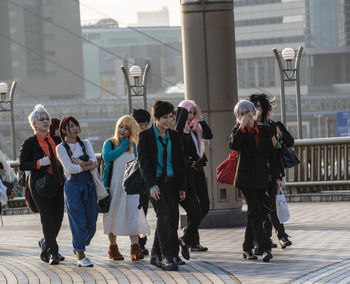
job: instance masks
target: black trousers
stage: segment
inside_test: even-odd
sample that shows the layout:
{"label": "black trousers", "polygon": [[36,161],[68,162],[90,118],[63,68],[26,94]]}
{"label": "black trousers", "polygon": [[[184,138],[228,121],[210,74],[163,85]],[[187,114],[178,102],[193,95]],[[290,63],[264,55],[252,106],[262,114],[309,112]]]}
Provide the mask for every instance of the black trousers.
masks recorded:
{"label": "black trousers", "polygon": [[274,206],[274,210],[268,212],[268,213],[263,222],[263,226],[266,233],[269,238],[271,238],[272,234],[272,226],[274,227],[277,235],[278,239],[280,239],[285,236],[287,236],[286,232],[285,231],[284,225],[280,223],[277,215],[276,208],[276,201],[275,197],[271,197],[273,201]]}
{"label": "black trousers", "polygon": [[[201,218],[200,223],[208,213],[210,204],[208,193],[208,188],[204,171],[202,168],[199,172],[193,169],[191,171],[195,184],[195,191],[197,196],[201,211]],[[200,244],[200,239],[198,229],[198,227],[190,244],[193,247],[199,244]]]}
{"label": "black trousers", "polygon": [[[143,193],[141,193],[140,196],[140,203],[142,206],[145,216],[147,216],[148,209],[149,203],[149,196],[147,194]],[[142,238],[140,236],[139,241],[139,243],[141,247],[144,247],[147,241],[147,236],[146,236]]]}
{"label": "black trousers", "polygon": [[58,253],[58,245],[56,239],[60,230],[63,218],[64,210],[64,200],[63,187],[57,196],[49,199],[41,197],[36,193],[35,189],[31,191],[33,199],[35,202],[39,211],[40,215],[43,233],[45,240],[45,245],[49,254]]}
{"label": "black trousers", "polygon": [[[202,214],[201,209],[196,193],[191,189],[186,192],[186,197],[182,202],[181,200],[180,204],[185,210],[187,214],[187,226],[185,232],[184,230],[183,240],[186,244],[192,246],[192,245],[197,237],[199,240],[198,231],[198,227],[202,219]],[[174,244],[174,249],[176,257],[177,256],[179,252],[179,246]]]}
{"label": "black trousers", "polygon": [[258,245],[263,251],[267,250],[271,250],[270,241],[265,232],[263,228],[263,222],[265,214],[263,204],[264,200],[265,190],[261,189],[249,188],[241,188],[241,190],[244,195],[246,202],[248,206],[247,217],[247,222],[244,241],[243,244],[243,251],[250,251],[254,246],[254,239]]}
{"label": "black trousers", "polygon": [[179,190],[175,187],[174,182],[171,180],[166,182],[162,181],[159,181],[158,184],[160,191],[160,199],[156,201],[152,197],[150,200],[152,204],[156,214],[157,220],[154,239],[152,250],[152,255],[160,255],[164,257],[171,257],[175,256],[175,250],[174,252],[175,243],[178,247],[178,234],[177,234],[179,214],[178,203],[179,205]]}

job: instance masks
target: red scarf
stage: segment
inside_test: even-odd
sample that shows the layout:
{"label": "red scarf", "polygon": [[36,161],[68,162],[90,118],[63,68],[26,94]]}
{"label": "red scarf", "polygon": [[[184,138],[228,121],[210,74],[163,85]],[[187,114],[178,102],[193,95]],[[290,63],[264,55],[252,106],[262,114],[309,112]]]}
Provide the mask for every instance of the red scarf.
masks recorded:
{"label": "red scarf", "polygon": [[246,126],[246,128],[248,132],[248,133],[253,134],[254,134],[255,141],[256,143],[256,147],[260,146],[259,145],[259,129],[257,123],[255,123],[253,128],[248,126]]}

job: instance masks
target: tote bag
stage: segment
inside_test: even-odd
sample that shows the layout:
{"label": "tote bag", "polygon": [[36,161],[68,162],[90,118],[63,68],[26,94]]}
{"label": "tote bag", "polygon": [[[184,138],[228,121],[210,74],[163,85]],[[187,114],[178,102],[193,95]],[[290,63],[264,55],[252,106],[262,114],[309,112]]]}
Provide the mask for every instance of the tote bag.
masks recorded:
{"label": "tote bag", "polygon": [[237,168],[238,163],[239,153],[238,151],[233,151],[228,157],[228,158],[221,163],[216,169],[217,179],[218,182],[225,184],[232,185],[234,184]]}
{"label": "tote bag", "polygon": [[96,195],[98,200],[101,200],[109,196],[109,194],[106,189],[100,176],[97,170],[98,169],[93,169],[95,170],[90,171],[92,176],[93,181],[95,185]]}

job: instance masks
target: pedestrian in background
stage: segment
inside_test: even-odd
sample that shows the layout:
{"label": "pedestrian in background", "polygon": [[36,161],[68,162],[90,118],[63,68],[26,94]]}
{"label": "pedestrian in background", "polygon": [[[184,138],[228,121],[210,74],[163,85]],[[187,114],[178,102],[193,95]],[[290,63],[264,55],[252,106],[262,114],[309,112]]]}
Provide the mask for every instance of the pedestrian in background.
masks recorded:
{"label": "pedestrian in background", "polygon": [[51,137],[56,137],[60,138],[59,127],[59,125],[61,120],[57,118],[53,117],[52,119],[51,117],[50,132]]}
{"label": "pedestrian in background", "polygon": [[[49,132],[50,122],[50,116],[44,105],[38,104],[34,108],[28,117],[29,122],[34,132],[34,136],[27,139],[23,142],[20,148],[20,167],[21,171],[30,171],[29,178],[29,188],[33,199],[39,211],[41,220],[44,238],[39,241],[39,245],[41,248],[40,259],[52,265],[57,264],[65,258],[58,253],[59,248],[56,239],[60,230],[63,218],[64,210],[63,184],[64,182],[62,170],[56,152],[56,145],[60,143],[60,139],[56,137],[51,137]],[[37,186],[37,181],[42,178],[45,174],[49,174],[53,176],[55,186],[57,186],[57,190],[55,195],[51,197],[39,193]]]}
{"label": "pedestrian in background", "polygon": [[[136,120],[139,126],[141,131],[145,130],[149,128],[150,118],[151,118],[150,114],[147,110],[143,109],[133,109],[132,114],[131,112],[132,117]],[[141,191],[140,196],[140,203],[144,211],[145,216],[147,216],[148,209],[149,205],[149,198],[147,193],[143,191]],[[141,249],[142,254],[145,255],[149,255],[149,251],[148,250],[145,246],[147,241],[147,236],[145,235],[143,236],[139,236],[139,242]]]}
{"label": "pedestrian in background", "polygon": [[[235,186],[241,190],[248,206],[247,219],[248,217],[243,246],[243,257],[250,260],[258,258],[252,252],[254,245],[254,239],[263,252],[263,261],[268,262],[272,257],[270,240],[267,236],[263,228],[263,221],[264,211],[263,204],[269,180],[269,172],[273,180],[279,188],[281,182],[275,155],[274,154],[270,131],[265,125],[258,125],[256,121],[256,110],[252,102],[245,100],[241,100],[235,105],[234,112],[237,122],[232,132],[229,145],[231,149],[239,151],[239,159],[236,177]],[[267,162],[270,166],[270,173],[268,169]]]}
{"label": "pedestrian in background", "polygon": [[63,167],[66,179],[64,187],[66,198],[66,207],[70,226],[72,234],[73,248],[78,260],[77,265],[84,267],[92,267],[93,263],[85,255],[86,246],[88,246],[96,231],[96,224],[98,213],[97,201],[95,187],[90,171],[94,170],[97,166],[97,160],[91,144],[88,140],[81,140],[79,137],[81,130],[79,123],[74,117],[69,116],[62,119],[59,129],[62,143],[57,146],[57,151],[58,157]]}

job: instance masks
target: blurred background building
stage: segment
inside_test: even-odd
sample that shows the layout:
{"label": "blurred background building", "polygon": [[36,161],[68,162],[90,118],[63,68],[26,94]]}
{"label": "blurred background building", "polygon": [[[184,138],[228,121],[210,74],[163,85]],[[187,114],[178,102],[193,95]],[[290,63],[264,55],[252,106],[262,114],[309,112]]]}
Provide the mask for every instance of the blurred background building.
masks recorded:
{"label": "blurred background building", "polygon": [[[100,152],[104,140],[113,134],[115,123],[119,116],[128,113],[124,79],[119,65],[129,66],[136,64],[142,67],[148,62],[151,67],[147,83],[149,109],[155,99],[167,99],[176,104],[184,98],[181,41],[181,27],[169,27],[169,9],[161,6],[158,11],[139,11],[137,23],[122,28],[116,19],[105,18],[80,23],[79,6],[78,0],[0,0],[0,80],[18,80],[18,85],[15,95],[16,138],[18,147],[23,139],[33,133],[26,119],[35,104],[44,103],[52,116],[75,115],[82,125],[82,137],[88,137],[93,141],[96,152]],[[304,139],[340,135],[349,135],[350,123],[350,56],[350,0],[234,0],[238,87],[239,97],[243,98],[255,92],[266,92],[270,97],[279,96],[279,72],[272,48],[282,49],[288,47],[296,49],[300,46],[305,47],[301,62],[301,81],[303,132]],[[286,84],[287,126],[295,136],[297,132],[295,98],[295,86]],[[0,113],[0,148],[10,156],[11,151],[8,113]],[[278,99],[274,109],[274,118],[279,119],[280,109]],[[142,100],[135,100],[135,107],[142,107]]]}

